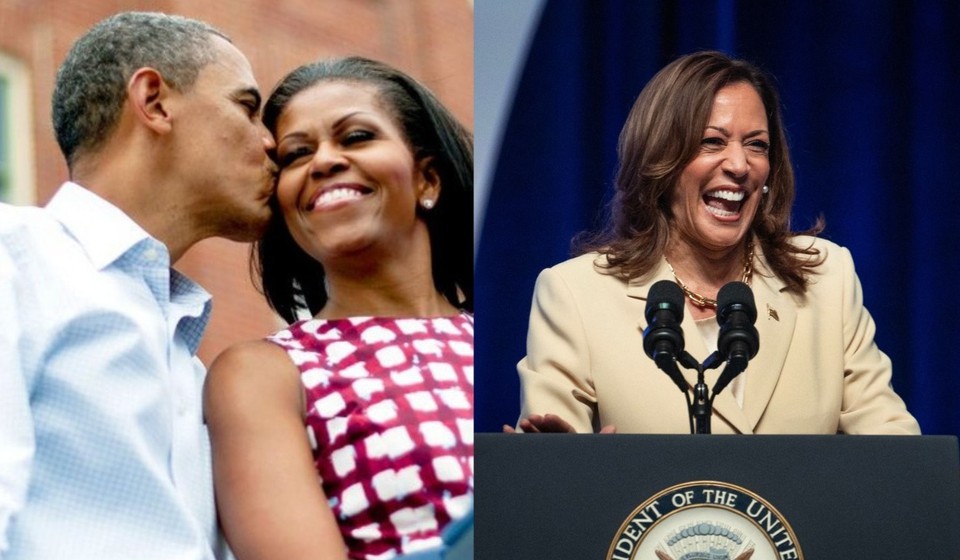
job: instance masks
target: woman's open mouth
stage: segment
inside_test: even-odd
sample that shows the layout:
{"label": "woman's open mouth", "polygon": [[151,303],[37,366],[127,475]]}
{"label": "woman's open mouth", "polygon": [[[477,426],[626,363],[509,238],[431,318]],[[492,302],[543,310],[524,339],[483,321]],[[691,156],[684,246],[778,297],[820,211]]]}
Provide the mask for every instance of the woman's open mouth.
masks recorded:
{"label": "woman's open mouth", "polygon": [[702,198],[706,206],[707,211],[719,218],[729,218],[738,216],[742,207],[742,203],[746,196],[744,192],[739,190],[720,189],[705,193]]}

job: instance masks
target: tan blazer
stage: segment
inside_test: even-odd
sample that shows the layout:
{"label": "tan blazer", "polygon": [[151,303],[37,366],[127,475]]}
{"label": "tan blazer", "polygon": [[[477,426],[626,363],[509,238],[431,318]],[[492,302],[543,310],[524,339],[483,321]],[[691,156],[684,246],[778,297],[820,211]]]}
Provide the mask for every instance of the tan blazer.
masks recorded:
{"label": "tan blazer", "polygon": [[[836,432],[867,434],[920,434],[919,425],[890,386],[892,364],[874,343],[875,323],[863,304],[862,291],[849,250],[826,240],[798,237],[796,243],[806,246],[811,242],[826,257],[803,297],[785,291],[785,285],[765,267],[762,254],[751,282],[758,311],[759,351],[747,367],[743,408],[738,405],[728,385],[715,399],[712,433],[831,434]],[[664,372],[660,371],[643,350],[644,313],[648,288],[658,280],[673,279],[664,261],[650,280],[627,282],[597,271],[594,264],[599,255],[589,253],[544,270],[537,280],[530,319],[526,356],[518,365],[522,388],[522,417],[532,414],[556,413],[582,432],[596,431],[603,425],[614,424],[619,433],[690,433],[685,396]],[[704,341],[687,311],[682,324],[687,351],[701,363],[708,355]],[[712,388],[723,366],[706,373],[707,385]],[[697,372],[681,368],[692,388]]]}

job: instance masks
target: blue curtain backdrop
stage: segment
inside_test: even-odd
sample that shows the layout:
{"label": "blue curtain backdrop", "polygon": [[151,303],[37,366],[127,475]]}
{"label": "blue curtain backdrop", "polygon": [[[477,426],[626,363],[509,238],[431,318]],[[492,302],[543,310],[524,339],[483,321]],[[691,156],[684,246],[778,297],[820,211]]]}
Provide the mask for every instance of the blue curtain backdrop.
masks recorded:
{"label": "blue curtain backdrop", "polygon": [[534,282],[540,270],[570,257],[570,240],[577,232],[598,226],[611,194],[617,136],[635,97],[653,74],[676,56],[702,49],[717,49],[753,61],[774,75],[779,85],[798,183],[793,228],[804,229],[821,213],[828,223],[824,236],[851,249],[863,285],[866,304],[878,323],[877,342],[894,362],[894,385],[927,434],[959,434],[960,430],[960,255],[957,249],[960,194],[960,40],[953,38],[960,27],[960,2],[912,0],[814,1],[775,2],[766,0],[604,1],[548,0],[533,35],[499,147],[477,253],[477,323],[476,430],[499,431],[504,423],[514,424],[519,410],[519,389],[515,364],[524,355],[526,326]]}

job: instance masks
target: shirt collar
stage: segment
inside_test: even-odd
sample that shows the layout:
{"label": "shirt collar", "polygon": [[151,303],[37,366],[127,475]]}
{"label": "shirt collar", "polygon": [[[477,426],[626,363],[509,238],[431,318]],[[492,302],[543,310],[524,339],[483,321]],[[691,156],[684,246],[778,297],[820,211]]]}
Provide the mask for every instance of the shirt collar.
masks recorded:
{"label": "shirt collar", "polygon": [[51,215],[60,222],[84,249],[96,269],[102,269],[110,265],[135,245],[145,239],[150,238],[149,234],[121,210],[88,189],[72,182],[66,182],[58,190],[46,206]]}
{"label": "shirt collar", "polygon": [[196,353],[199,347],[201,339],[210,318],[212,307],[210,294],[200,286],[174,269],[171,269],[171,298],[176,303],[180,314],[177,329],[184,337],[192,354]]}

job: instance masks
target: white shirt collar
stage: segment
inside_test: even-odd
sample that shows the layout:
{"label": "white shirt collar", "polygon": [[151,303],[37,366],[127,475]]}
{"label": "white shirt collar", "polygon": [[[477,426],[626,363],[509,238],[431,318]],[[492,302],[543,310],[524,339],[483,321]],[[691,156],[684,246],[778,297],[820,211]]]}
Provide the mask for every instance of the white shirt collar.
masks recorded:
{"label": "white shirt collar", "polygon": [[45,207],[83,247],[94,266],[98,269],[102,269],[110,265],[135,245],[151,236],[120,209],[91,191],[73,182],[65,182]]}

